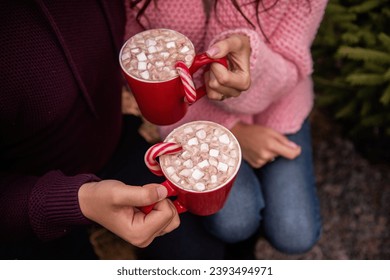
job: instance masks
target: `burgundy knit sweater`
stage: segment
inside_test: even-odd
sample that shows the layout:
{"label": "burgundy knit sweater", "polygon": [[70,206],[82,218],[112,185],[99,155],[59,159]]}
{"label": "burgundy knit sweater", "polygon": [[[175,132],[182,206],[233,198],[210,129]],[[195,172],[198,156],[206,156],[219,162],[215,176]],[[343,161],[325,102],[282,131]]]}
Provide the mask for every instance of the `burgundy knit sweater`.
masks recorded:
{"label": "burgundy knit sweater", "polygon": [[122,81],[118,60],[118,52],[122,42],[125,20],[123,4],[120,0],[46,0],[22,1],[8,0],[0,3],[0,172],[0,236],[2,241],[36,236],[42,240],[48,240],[62,236],[74,226],[90,223],[81,213],[77,194],[80,186],[86,182],[99,180],[94,174],[100,170],[113,152],[119,140],[121,127],[120,96]]}

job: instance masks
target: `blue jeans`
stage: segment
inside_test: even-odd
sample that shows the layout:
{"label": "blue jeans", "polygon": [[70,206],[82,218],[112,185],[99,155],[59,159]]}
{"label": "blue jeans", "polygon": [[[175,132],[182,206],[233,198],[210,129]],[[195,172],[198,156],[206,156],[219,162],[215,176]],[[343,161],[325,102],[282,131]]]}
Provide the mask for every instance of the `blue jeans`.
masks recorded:
{"label": "blue jeans", "polygon": [[310,127],[309,123],[306,119],[301,130],[294,134],[286,136],[302,147],[302,152],[296,159],[290,160],[280,157],[259,169],[253,169],[246,162],[242,163],[233,187],[224,207],[218,213],[204,218],[205,227],[214,235],[226,242],[231,243],[242,241],[250,237],[260,229],[269,242],[279,251],[290,254],[296,254],[308,251],[318,241],[321,230],[321,222],[319,202],[316,191],[312,154]]}

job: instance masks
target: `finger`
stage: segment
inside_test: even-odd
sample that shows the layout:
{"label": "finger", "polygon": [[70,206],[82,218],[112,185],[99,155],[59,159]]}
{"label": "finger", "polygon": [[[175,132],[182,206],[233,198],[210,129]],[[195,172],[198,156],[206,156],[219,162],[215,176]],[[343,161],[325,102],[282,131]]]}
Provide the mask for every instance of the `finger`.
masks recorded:
{"label": "finger", "polygon": [[159,184],[149,184],[142,187],[138,186],[132,186],[124,185],[123,187],[119,188],[115,191],[114,204],[119,205],[124,205],[133,206],[137,207],[150,205],[162,200],[167,196],[167,189],[163,186]]}
{"label": "finger", "polygon": [[301,152],[301,148],[297,145],[292,145],[290,141],[288,139],[287,141],[283,140],[284,141],[275,141],[275,145],[273,146],[272,151],[276,154],[284,157],[289,159],[293,159],[297,157]]}
{"label": "finger", "polygon": [[259,168],[265,165],[268,161],[260,158],[256,158],[258,159],[252,159],[247,162],[254,168]]}
{"label": "finger", "polygon": [[[226,87],[222,85],[219,84],[214,75],[212,72],[209,72],[205,73],[205,83],[207,94],[209,99],[217,100],[221,100],[225,98],[231,97],[235,97],[239,96],[241,92],[233,88]],[[211,83],[212,87],[209,87]]]}
{"label": "finger", "polygon": [[232,35],[225,39],[217,42],[210,47],[206,52],[207,53],[209,57],[216,58],[221,58],[225,56],[231,52],[235,52],[240,51],[243,47],[243,43],[244,43],[240,37],[235,35]]}
{"label": "finger", "polygon": [[[171,201],[167,200],[162,201],[157,203],[154,208],[149,214],[145,215],[144,213],[140,212],[135,213],[133,221],[133,225],[137,228],[142,227],[142,239],[136,241],[137,244],[133,244],[139,247],[144,247],[148,245],[152,242],[154,238],[160,235],[170,224],[176,216],[178,216],[177,212]],[[172,224],[172,231],[174,226],[179,224]]]}
{"label": "finger", "polygon": [[180,223],[180,219],[176,209],[172,202],[169,200],[167,200],[170,204],[173,209],[171,210],[173,210],[175,214],[173,217],[173,218],[167,225],[164,229],[160,231],[159,236],[163,235],[170,232],[179,227]]}
{"label": "finger", "polygon": [[222,65],[216,63],[212,63],[210,67],[210,72],[215,76],[211,76],[210,79],[209,85],[211,88],[216,90],[217,88],[222,86],[228,88],[233,88],[239,92],[243,91],[248,90],[251,84],[250,73],[249,75],[249,70],[241,70],[230,71]]}

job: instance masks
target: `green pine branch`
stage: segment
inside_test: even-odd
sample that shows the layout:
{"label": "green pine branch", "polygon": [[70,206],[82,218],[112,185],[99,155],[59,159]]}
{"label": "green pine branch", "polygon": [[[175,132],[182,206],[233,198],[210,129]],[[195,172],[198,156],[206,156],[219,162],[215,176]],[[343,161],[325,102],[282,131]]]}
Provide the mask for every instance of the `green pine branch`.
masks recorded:
{"label": "green pine branch", "polygon": [[339,47],[339,48],[336,53],[337,58],[338,57],[345,57],[351,59],[351,60],[360,61],[372,62],[380,64],[390,64],[390,53],[387,53],[382,51],[357,47],[353,47],[345,46],[346,45]]}

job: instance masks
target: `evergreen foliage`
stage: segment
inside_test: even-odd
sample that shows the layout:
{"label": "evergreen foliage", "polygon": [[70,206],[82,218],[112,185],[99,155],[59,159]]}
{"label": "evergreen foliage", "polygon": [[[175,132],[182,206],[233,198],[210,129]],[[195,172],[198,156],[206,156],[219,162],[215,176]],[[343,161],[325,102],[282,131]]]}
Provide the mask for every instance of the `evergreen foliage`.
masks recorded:
{"label": "evergreen foliage", "polygon": [[312,48],[315,69],[313,74],[316,91],[316,105],[328,111],[341,125],[350,138],[367,153],[378,155],[386,160],[390,160],[390,0],[330,0],[322,23]]}

